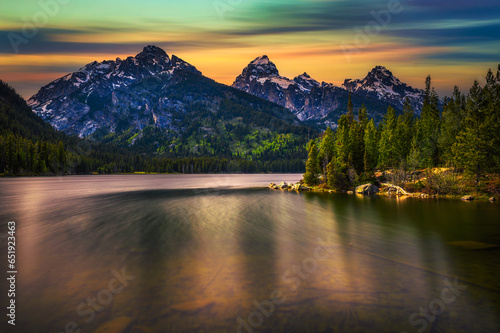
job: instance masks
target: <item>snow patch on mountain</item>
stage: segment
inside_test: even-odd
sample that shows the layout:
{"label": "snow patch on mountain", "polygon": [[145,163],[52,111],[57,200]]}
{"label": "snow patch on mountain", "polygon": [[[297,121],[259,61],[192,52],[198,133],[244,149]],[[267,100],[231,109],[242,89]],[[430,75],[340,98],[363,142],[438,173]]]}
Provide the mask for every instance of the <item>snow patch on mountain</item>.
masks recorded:
{"label": "snow patch on mountain", "polygon": [[383,66],[376,66],[370,71],[364,79],[358,79],[354,80],[350,79],[345,80],[342,86],[350,92],[380,100],[386,101],[400,109],[402,109],[406,98],[408,98],[411,104],[417,112],[420,112],[423,104],[424,96],[424,90],[414,88],[402,82],[396,77],[388,69]]}
{"label": "snow patch on mountain", "polygon": [[[109,129],[114,127],[114,119],[108,119],[102,113],[112,99],[114,92],[122,90],[135,84],[144,84],[146,89],[150,83],[155,84],[154,80],[161,81],[167,80],[180,71],[187,71],[201,75],[199,71],[193,66],[174,55],[170,58],[165,51],[158,47],[149,45],[134,57],[130,56],[125,59],[107,60],[100,62],[95,61],[82,67],[74,73],[70,73],[46,85],[28,100],[28,105],[32,107],[34,112],[58,129],[84,137],[89,135],[99,128],[109,123]],[[92,110],[92,116],[86,115]],[[67,116],[59,116],[63,113]],[[105,120],[97,119],[100,117]]]}

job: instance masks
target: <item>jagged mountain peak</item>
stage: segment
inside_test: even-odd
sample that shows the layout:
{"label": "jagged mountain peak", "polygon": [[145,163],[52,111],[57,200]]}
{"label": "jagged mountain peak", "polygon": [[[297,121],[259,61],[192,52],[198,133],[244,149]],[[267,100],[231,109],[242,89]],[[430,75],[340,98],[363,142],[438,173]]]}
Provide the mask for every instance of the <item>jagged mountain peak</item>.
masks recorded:
{"label": "jagged mountain peak", "polygon": [[[110,105],[105,102],[113,99],[113,94],[121,90],[126,90],[130,87],[145,82],[142,86],[146,88],[155,86],[143,81],[156,76],[159,82],[166,84],[171,80],[183,77],[186,71],[202,75],[195,67],[173,55],[171,60],[163,49],[153,45],[148,45],[139,53],[135,56],[130,56],[125,59],[107,60],[100,62],[95,61],[86,65],[75,72],[66,75],[44,86],[33,96],[29,99],[28,103],[39,116],[50,121],[53,126],[61,130],[65,130],[71,122],[66,118],[61,116],[61,109],[68,108],[83,114],[93,111],[97,105]],[[83,128],[78,127],[77,133],[81,136],[87,136],[102,125],[92,119],[87,127]]]}
{"label": "jagged mountain peak", "polygon": [[258,65],[267,65],[272,61],[270,61],[268,56],[267,55],[263,55],[261,56],[256,58],[249,64]]}
{"label": "jagged mountain peak", "polygon": [[139,53],[134,57],[137,59],[157,59],[155,60],[163,59],[167,60],[166,59],[170,60],[166,52],[162,49],[156,46],[152,45],[147,45],[149,46],[144,47],[143,51]]}
{"label": "jagged mountain peak", "polygon": [[377,65],[369,72],[372,73],[383,73],[387,75],[392,75],[391,71],[389,70],[384,66]]}
{"label": "jagged mountain peak", "polygon": [[271,61],[267,55],[263,55],[258,57],[251,61],[247,67],[245,67],[241,75],[244,77],[251,78],[255,79],[256,78],[279,76],[279,72],[275,64]]}
{"label": "jagged mountain peak", "polygon": [[374,81],[377,81],[382,82],[387,85],[394,85],[401,84],[401,81],[393,75],[393,73],[385,67],[383,66],[375,66],[367,75],[364,79],[365,82],[370,80],[370,83]]}
{"label": "jagged mountain peak", "polygon": [[140,53],[146,53],[153,54],[160,53],[164,55],[166,55],[166,52],[161,48],[157,46],[153,45],[148,45],[144,47],[142,52]]}
{"label": "jagged mountain peak", "polygon": [[314,87],[319,87],[321,84],[317,81],[309,76],[305,71],[304,73],[294,78],[293,81],[297,83],[299,88],[300,89],[307,92],[311,91]]}
{"label": "jagged mountain peak", "polygon": [[343,84],[344,89],[357,94],[386,101],[401,109],[407,96],[417,112],[419,112],[423,103],[423,91],[419,89],[416,89],[400,81],[390,70],[383,66],[376,66],[362,79],[346,79]]}
{"label": "jagged mountain peak", "polygon": [[264,55],[253,60],[236,79],[232,86],[236,88],[281,105],[289,109],[302,121],[323,121],[327,122],[335,119],[344,109],[347,104],[349,92],[353,92],[353,103],[359,106],[366,105],[370,110],[370,114],[380,120],[390,104],[397,109],[402,110],[405,98],[409,97],[412,104],[418,112],[422,104],[422,91],[411,87],[400,81],[390,70],[383,66],[374,66],[363,79],[354,80],[350,79],[345,80],[343,86],[339,87],[331,83],[315,81],[306,71],[297,76],[293,80],[279,75],[278,71],[268,57]]}

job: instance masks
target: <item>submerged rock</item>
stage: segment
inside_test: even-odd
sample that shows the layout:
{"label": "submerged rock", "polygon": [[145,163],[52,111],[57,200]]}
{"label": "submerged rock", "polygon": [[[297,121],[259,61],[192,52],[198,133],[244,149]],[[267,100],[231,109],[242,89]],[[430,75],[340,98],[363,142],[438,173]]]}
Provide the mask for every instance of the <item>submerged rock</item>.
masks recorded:
{"label": "submerged rock", "polygon": [[374,194],[380,191],[379,190],[375,185],[369,183],[367,184],[361,185],[357,187],[356,186],[355,192],[359,194],[369,195],[370,194]]}
{"label": "submerged rock", "polygon": [[305,191],[310,190],[310,188],[298,182],[294,184],[292,183],[287,183],[283,181],[278,185],[274,184],[276,183],[271,183],[267,186],[271,189],[277,189],[293,191],[293,190],[298,191]]}
{"label": "submerged rock", "polygon": [[268,187],[272,189],[279,189],[278,185],[277,185],[274,183],[270,183]]}
{"label": "submerged rock", "polygon": [[98,327],[94,332],[95,333],[119,333],[123,332],[128,329],[131,325],[133,321],[134,320],[130,317],[123,316],[107,322]]}

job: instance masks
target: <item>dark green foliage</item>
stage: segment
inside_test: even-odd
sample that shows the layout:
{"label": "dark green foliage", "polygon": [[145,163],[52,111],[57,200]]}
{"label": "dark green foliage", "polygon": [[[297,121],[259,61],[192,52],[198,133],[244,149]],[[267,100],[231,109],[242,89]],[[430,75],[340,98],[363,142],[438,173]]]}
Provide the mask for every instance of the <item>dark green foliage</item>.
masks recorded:
{"label": "dark green foliage", "polygon": [[346,190],[353,185],[352,184],[349,175],[349,170],[348,165],[339,160],[334,158],[327,166],[327,182],[328,186],[334,189],[341,190]]}
{"label": "dark green foliage", "polygon": [[[498,145],[500,142],[499,122],[500,118],[500,96],[499,81],[498,83],[490,70],[486,78],[486,85],[482,88],[476,80],[467,97],[465,117],[460,131],[452,148],[455,163],[459,166],[464,168],[469,173],[475,175],[477,186],[483,174],[490,171],[495,171],[499,169],[500,153]],[[497,77],[500,75],[497,71]]]}
{"label": "dark green foliage", "polygon": [[415,121],[414,117],[414,111],[408,99],[406,99],[403,110],[403,115],[398,116],[397,126],[396,130],[397,146],[397,160],[404,162],[409,154],[411,150],[411,145],[414,134]]}
{"label": "dark green foliage", "polygon": [[395,167],[398,163],[398,146],[397,127],[397,123],[395,111],[392,107],[389,107],[386,115],[384,118],[381,136],[379,144],[379,164],[382,168],[386,168]]}
{"label": "dark green foliage", "polygon": [[443,111],[443,120],[441,126],[441,132],[439,138],[439,146],[442,153],[443,161],[451,161],[453,158],[452,148],[456,141],[458,135],[462,130],[464,125],[463,121],[466,115],[465,113],[466,107],[466,100],[465,96],[461,94],[457,86],[455,86],[453,96],[445,105]]}
{"label": "dark green foliage", "polygon": [[426,167],[432,167],[437,165],[439,161],[438,141],[440,128],[440,112],[438,106],[438,99],[437,95],[433,89],[431,89],[431,79],[429,75],[426,80],[426,94],[420,118],[417,122],[417,146],[420,154],[421,166]]}
{"label": "dark green foliage", "polygon": [[347,118],[349,125],[352,124],[352,123],[354,119],[354,109],[351,96],[351,92],[349,92],[349,98],[347,108]]}
{"label": "dark green foliage", "polygon": [[[186,132],[182,136],[172,139],[171,135],[153,126],[148,126],[140,133],[130,133],[124,128],[120,134],[96,133],[95,138],[101,143],[91,142],[66,135],[57,131],[34,114],[21,97],[7,84],[0,82],[0,174],[15,175],[27,175],[156,172],[168,173],[275,172],[303,172],[305,168],[305,159],[308,152],[304,149],[309,133],[316,135],[316,131],[307,127],[292,125],[288,118],[292,119],[294,115],[288,114],[281,115],[284,109],[268,102],[235,90],[236,102],[232,99],[222,99],[219,120],[206,108],[193,105],[192,110],[199,117],[191,119],[184,115],[184,124],[189,121]],[[200,130],[201,126],[213,123],[214,132],[208,133]],[[144,150],[156,152],[156,154],[143,154]],[[254,104],[255,110],[250,104],[246,106],[247,100]],[[274,132],[267,128],[273,126]]]}
{"label": "dark green foliage", "polygon": [[372,174],[374,170],[377,165],[378,159],[378,137],[376,128],[373,119],[367,124],[364,135],[365,150],[364,153],[364,166],[365,170],[364,170],[366,174]]}
{"label": "dark green foliage", "polygon": [[348,164],[350,149],[349,134],[350,130],[350,126],[349,119],[346,114],[340,117],[335,137],[335,153],[336,159],[340,161],[340,163],[344,164]]}
{"label": "dark green foliage", "polygon": [[365,148],[364,135],[368,120],[367,112],[366,108],[362,106],[359,111],[358,116],[358,121],[354,120],[351,123],[349,131],[349,155],[348,159],[349,163],[353,166],[357,173],[362,173],[364,170],[364,156]]}
{"label": "dark green foliage", "polygon": [[312,139],[309,143],[309,152],[308,159],[306,163],[306,171],[303,177],[304,181],[307,185],[317,185],[319,182],[319,175],[321,172],[318,159],[318,150],[315,142]]}
{"label": "dark green foliage", "polygon": [[319,153],[319,161],[322,172],[325,177],[326,175],[326,170],[327,166],[335,154],[334,133],[329,126],[325,131],[322,138]]}
{"label": "dark green foliage", "polygon": [[[335,189],[345,190],[357,183],[371,178],[377,166],[383,170],[396,168],[398,172],[407,175],[407,169],[415,171],[419,167],[452,166],[459,167],[442,177],[434,175],[428,177],[437,183],[436,188],[450,187],[457,179],[456,170],[462,170],[475,176],[478,186],[482,176],[489,172],[500,172],[500,64],[495,76],[490,70],[486,77],[486,83],[483,88],[476,81],[467,96],[462,95],[456,87],[452,98],[446,101],[442,116],[438,107],[438,98],[431,86],[430,76],[426,80],[426,91],[424,104],[420,117],[416,117],[408,99],[405,103],[403,113],[397,117],[394,109],[390,106],[382,122],[377,129],[373,119],[367,120],[365,109],[360,109],[358,119],[354,119],[352,111],[353,100],[349,100],[347,114],[340,116],[335,134],[325,133],[321,144],[326,146],[327,138],[334,137],[334,154],[326,168],[328,186]],[[326,155],[323,146],[320,154],[323,166]],[[459,191],[455,188],[446,192],[453,193]]]}

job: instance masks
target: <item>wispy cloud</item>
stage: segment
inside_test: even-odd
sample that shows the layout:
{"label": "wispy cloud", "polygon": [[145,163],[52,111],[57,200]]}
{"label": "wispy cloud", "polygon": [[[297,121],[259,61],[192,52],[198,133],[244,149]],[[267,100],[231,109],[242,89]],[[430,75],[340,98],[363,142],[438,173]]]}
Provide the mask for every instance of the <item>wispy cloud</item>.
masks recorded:
{"label": "wispy cloud", "polygon": [[[373,13],[387,10],[388,0],[276,0],[272,1],[260,0],[244,1],[225,13],[223,21],[218,15],[212,0],[159,1],[151,0],[146,4],[128,0],[110,0],[105,3],[97,1],[69,3],[26,44],[21,45],[19,54],[14,53],[7,36],[9,32],[21,33],[23,16],[28,17],[40,9],[38,4],[21,1],[6,3],[0,16],[0,67],[2,78],[15,80],[14,84],[25,96],[34,92],[34,83],[44,78],[51,78],[63,72],[75,70],[84,65],[65,60],[70,58],[86,61],[110,59],[136,54],[147,44],[154,44],[191,61],[207,75],[228,83],[241,72],[242,67],[256,56],[266,53],[276,55],[275,62],[280,62],[280,72],[295,74],[305,71],[318,73],[315,79],[339,83],[343,78],[362,76],[376,63],[396,69],[410,81],[416,77],[423,77],[430,72],[437,79],[438,89],[446,94],[455,84],[443,76],[449,75],[448,69],[462,68],[462,73],[471,73],[475,67],[478,76],[487,66],[491,67],[500,61],[500,3],[492,0],[400,0],[403,12],[392,16],[390,24],[374,37],[369,45],[353,56],[353,63],[347,64],[339,52],[339,44],[352,42],[357,28],[361,28],[374,19]],[[48,57],[53,64],[39,62],[27,63],[34,56]],[[308,57],[314,60],[307,63],[297,57]],[[472,74],[452,79],[469,80]]]}

